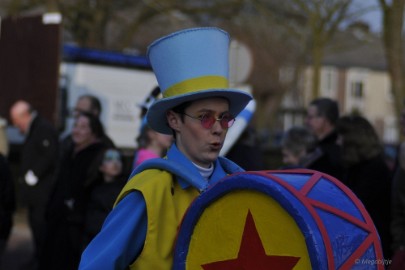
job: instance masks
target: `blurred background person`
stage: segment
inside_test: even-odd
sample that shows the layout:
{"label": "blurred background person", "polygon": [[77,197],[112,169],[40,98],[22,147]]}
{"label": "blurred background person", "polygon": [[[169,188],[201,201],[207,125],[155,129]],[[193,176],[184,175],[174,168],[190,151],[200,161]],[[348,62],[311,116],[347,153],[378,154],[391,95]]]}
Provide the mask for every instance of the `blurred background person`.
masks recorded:
{"label": "blurred background person", "polygon": [[20,164],[19,182],[21,189],[21,197],[28,210],[28,219],[34,242],[34,262],[31,263],[35,265],[41,255],[44,243],[46,229],[45,216],[45,212],[54,180],[58,154],[58,135],[56,130],[51,123],[40,116],[32,107],[28,102],[21,100],[14,103],[10,110],[10,116],[13,124],[18,128],[21,133],[25,135],[25,139],[21,153]]}
{"label": "blurred background person", "polygon": [[282,160],[284,164],[284,169],[293,168],[306,168],[308,167],[319,158],[321,157],[322,153],[320,149],[316,147],[317,145],[317,139],[307,128],[299,126],[294,126],[287,130],[282,139],[281,145],[282,155]]}
{"label": "blurred background person", "polygon": [[140,117],[141,125],[139,134],[136,140],[138,146],[134,154],[134,158],[133,162],[132,169],[134,169],[138,166],[144,161],[152,158],[156,158],[163,157],[170,146],[173,140],[173,136],[156,132],[147,125],[146,116],[147,111],[151,104],[156,100],[160,94],[160,87],[155,87],[148,96],[143,103],[139,104],[141,110]]}
{"label": "blurred background person", "polygon": [[264,163],[264,159],[262,153],[256,131],[252,126],[247,126],[243,131],[237,141],[233,143],[229,150],[225,156],[240,166],[244,169],[248,171],[252,171],[261,170],[265,169]]}
{"label": "blurred background person", "polygon": [[362,202],[370,215],[375,225],[380,237],[385,259],[391,259],[390,213],[391,201],[391,172],[384,158],[382,144],[375,130],[368,120],[361,116],[353,116],[345,116],[339,119],[337,126],[337,130],[339,135],[339,141],[342,146],[342,157],[343,163],[347,170],[346,184]]}
{"label": "blurred background person", "polygon": [[1,259],[5,249],[11,230],[13,222],[13,214],[16,208],[15,195],[14,184],[8,162],[6,158],[8,154],[9,150],[8,138],[6,132],[7,122],[4,118],[0,117],[0,266],[1,264]]}
{"label": "blurred background person", "polygon": [[[405,142],[403,142],[399,145],[397,163],[395,167],[392,185],[392,203],[391,208],[392,212],[391,229],[392,241],[393,261],[390,270],[400,270],[405,269]],[[404,136],[405,134],[405,108],[403,108],[401,113],[400,124],[401,131]]]}
{"label": "blurred background person", "polygon": [[[76,102],[75,106],[71,112],[74,119],[75,119],[82,113],[88,113],[93,115],[97,118],[100,119],[102,111],[102,106],[100,101],[97,97],[93,95],[86,94],[79,97]],[[75,147],[70,133],[69,133],[63,137],[60,146],[60,156],[64,156],[66,152],[70,152],[72,147]],[[107,134],[104,133],[102,139],[105,144],[111,147],[114,147],[114,143],[111,138],[109,138]]]}
{"label": "blurred background person", "polygon": [[9,149],[9,145],[6,130],[7,124],[7,120],[3,118],[0,115],[0,154],[1,154],[6,157],[8,156]]}
{"label": "blurred background person", "polygon": [[151,129],[151,128],[147,126],[146,122],[144,122],[139,135],[137,139],[138,148],[135,152],[134,156],[133,169],[140,165],[143,161],[153,158],[163,157],[168,149],[172,143],[173,139],[172,135],[163,134],[155,131]]}
{"label": "blurred background person", "polygon": [[97,117],[89,113],[80,113],[75,122],[73,127],[71,136],[73,143],[73,147],[63,155],[56,180],[56,185],[51,198],[48,209],[48,230],[45,255],[41,260],[41,269],[77,269],[83,245],[85,214],[92,189],[96,183],[96,177],[98,172],[97,161],[97,157],[108,147],[103,141],[104,131],[101,123]]}
{"label": "blurred background person", "polygon": [[322,152],[322,156],[320,157],[307,168],[315,170],[331,175],[343,182],[344,172],[341,159],[341,149],[337,142],[336,122],[339,118],[339,110],[337,102],[329,98],[317,98],[310,103],[307,111],[307,115],[305,121],[306,125],[309,129],[318,139],[318,147]]}
{"label": "blurred background person", "polygon": [[107,148],[100,156],[97,163],[98,167],[98,174],[95,182],[95,186],[91,191],[85,217],[85,223],[84,228],[85,234],[84,247],[89,243],[100,230],[106,217],[112,209],[115,201],[118,195],[124,186],[129,175],[125,174],[123,158],[118,149],[112,148]]}
{"label": "blurred background person", "polygon": [[256,102],[253,98],[240,113],[235,117],[235,122],[229,130],[225,139],[223,147],[221,148],[220,155],[225,157],[231,160],[240,166],[245,170],[250,171],[261,170],[265,169],[264,162],[264,158],[256,130],[250,123],[254,115],[256,108]]}
{"label": "blurred background person", "polygon": [[1,259],[8,241],[13,223],[13,215],[16,209],[15,189],[12,175],[10,170],[9,165],[6,159],[2,153],[0,153],[0,266],[1,264]]}
{"label": "blurred background person", "polygon": [[74,117],[77,118],[80,114],[81,113],[89,113],[97,117],[98,118],[100,118],[102,110],[102,108],[100,100],[96,97],[92,95],[86,94],[81,96],[77,99],[77,101],[75,107],[72,112]]}

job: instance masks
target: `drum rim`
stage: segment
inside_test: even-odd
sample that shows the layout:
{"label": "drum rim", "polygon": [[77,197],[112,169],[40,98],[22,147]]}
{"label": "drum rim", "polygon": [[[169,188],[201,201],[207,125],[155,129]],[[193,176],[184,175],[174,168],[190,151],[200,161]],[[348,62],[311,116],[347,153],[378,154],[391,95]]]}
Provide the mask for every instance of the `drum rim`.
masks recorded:
{"label": "drum rim", "polygon": [[[279,184],[280,179],[278,177],[268,173],[268,171],[261,172],[247,172],[237,173],[224,178],[198,197],[191,205],[184,216],[178,234],[175,248],[173,269],[177,270],[181,270],[185,269],[185,264],[188,252],[189,245],[194,228],[205,208],[226,194],[233,191],[243,189],[249,189],[263,193],[273,198],[290,214],[305,237],[305,241],[308,249],[311,265],[320,265],[319,269],[328,269],[327,263],[330,259],[327,253],[324,241],[320,235],[323,235],[317,223],[312,215],[305,206],[305,204],[292,192],[284,186]],[[288,199],[282,193],[278,191],[281,186],[289,195]],[[300,214],[305,214],[300,217],[291,215],[296,212],[298,207]],[[253,180],[246,177],[251,174],[259,176]],[[269,177],[273,180],[278,179],[269,186]],[[314,227],[319,231],[314,233]],[[309,223],[310,219],[312,222],[311,226]],[[293,203],[292,201],[298,202],[298,204]]]}

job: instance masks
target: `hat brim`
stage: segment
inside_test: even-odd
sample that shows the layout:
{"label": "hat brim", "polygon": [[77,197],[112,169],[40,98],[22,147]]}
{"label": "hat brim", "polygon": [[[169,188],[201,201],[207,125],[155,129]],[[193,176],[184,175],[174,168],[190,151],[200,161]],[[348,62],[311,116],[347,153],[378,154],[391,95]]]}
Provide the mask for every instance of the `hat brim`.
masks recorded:
{"label": "hat brim", "polygon": [[226,98],[229,102],[229,112],[236,117],[246,106],[253,97],[248,93],[240,90],[232,89],[210,89],[212,90],[207,90],[180,95],[172,97],[166,98],[161,99],[152,104],[147,113],[147,122],[149,126],[154,130],[161,133],[166,134],[172,134],[172,130],[167,123],[166,114],[167,111],[185,102],[194,101],[202,99],[209,98],[221,97]]}

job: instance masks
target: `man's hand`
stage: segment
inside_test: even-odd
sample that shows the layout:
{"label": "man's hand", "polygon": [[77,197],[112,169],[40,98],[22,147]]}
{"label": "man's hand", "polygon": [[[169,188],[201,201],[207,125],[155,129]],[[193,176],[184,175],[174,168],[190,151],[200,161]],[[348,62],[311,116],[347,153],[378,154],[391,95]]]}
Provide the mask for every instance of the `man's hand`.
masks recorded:
{"label": "man's hand", "polygon": [[25,178],[25,183],[26,181],[27,185],[32,186],[36,185],[38,183],[38,179],[36,175],[34,174],[32,170],[30,170],[26,173]]}

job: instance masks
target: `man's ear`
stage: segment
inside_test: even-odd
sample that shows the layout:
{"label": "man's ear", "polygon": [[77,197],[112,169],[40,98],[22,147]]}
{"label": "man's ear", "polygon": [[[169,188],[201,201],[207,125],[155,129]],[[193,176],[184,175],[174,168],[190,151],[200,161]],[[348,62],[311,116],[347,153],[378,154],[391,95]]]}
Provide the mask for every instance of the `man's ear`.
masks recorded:
{"label": "man's ear", "polygon": [[173,111],[171,110],[170,110],[166,112],[167,122],[170,128],[177,132],[178,131],[180,130],[180,124],[181,120],[179,115]]}

